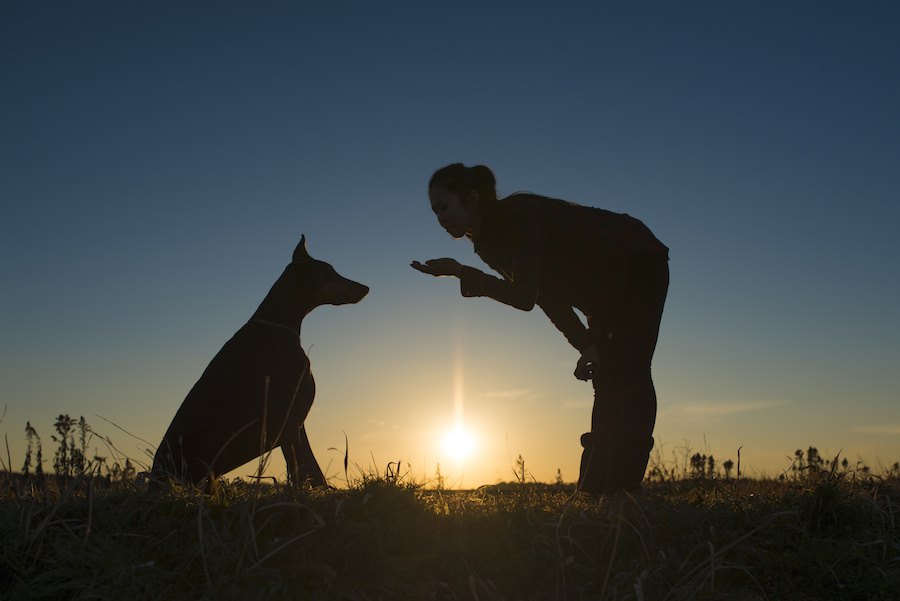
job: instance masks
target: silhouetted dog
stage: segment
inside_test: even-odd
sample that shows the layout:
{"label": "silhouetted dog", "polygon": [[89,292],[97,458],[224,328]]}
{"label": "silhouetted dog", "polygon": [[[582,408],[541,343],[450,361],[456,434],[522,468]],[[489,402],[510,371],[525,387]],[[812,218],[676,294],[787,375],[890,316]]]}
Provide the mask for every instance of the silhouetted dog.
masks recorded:
{"label": "silhouetted dog", "polygon": [[294,251],[292,261],[275,283],[252,317],[221,349],[185,398],[156,452],[151,475],[154,481],[167,478],[198,485],[208,478],[207,482],[277,447],[281,448],[287,463],[289,479],[296,484],[308,481],[313,485],[325,485],[325,478],[313,454],[303,425],[315,396],[315,386],[308,359],[300,344],[300,325],[303,318],[317,306],[358,303],[369,291],[366,286],[342,277],[329,264],[311,258],[305,249],[305,235]]}

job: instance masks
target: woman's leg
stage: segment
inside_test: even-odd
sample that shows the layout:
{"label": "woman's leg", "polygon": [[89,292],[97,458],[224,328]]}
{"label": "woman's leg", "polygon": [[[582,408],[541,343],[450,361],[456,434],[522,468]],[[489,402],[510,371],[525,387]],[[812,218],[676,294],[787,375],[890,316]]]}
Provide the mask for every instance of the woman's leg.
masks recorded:
{"label": "woman's leg", "polygon": [[599,331],[595,339],[600,361],[593,380],[595,396],[590,433],[582,436],[583,452],[579,485],[584,492],[601,493],[640,487],[653,444],[652,434],[655,424],[657,400],[651,374],[651,361],[655,348],[668,285],[668,265],[665,255],[631,257],[621,310],[613,321],[611,338]]}

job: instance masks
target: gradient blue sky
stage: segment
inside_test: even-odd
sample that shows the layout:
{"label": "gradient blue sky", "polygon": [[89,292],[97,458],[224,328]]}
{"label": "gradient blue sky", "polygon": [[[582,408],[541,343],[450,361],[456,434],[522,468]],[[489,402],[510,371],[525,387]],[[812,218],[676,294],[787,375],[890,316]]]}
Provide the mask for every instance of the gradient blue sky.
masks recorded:
{"label": "gradient blue sky", "polygon": [[[734,459],[740,445],[744,469],[774,475],[787,468],[794,449],[810,445],[879,467],[900,460],[900,252],[896,238],[900,215],[900,9],[892,2],[429,3],[9,2],[0,3],[0,405],[15,467],[22,465],[26,419],[49,442],[54,415],[81,415],[135,459],[146,445],[116,430],[103,417],[155,444],[208,360],[255,309],[305,232],[310,253],[372,288],[359,306],[318,308],[304,323],[303,342],[312,358],[319,394],[307,423],[315,452],[337,484],[345,431],[352,461],[367,469],[400,460],[421,480],[431,476],[437,463],[456,485],[470,486],[512,479],[513,459],[521,453],[535,479],[577,478],[578,436],[589,427],[591,388],[571,376],[577,355],[540,312],[523,313],[486,299],[461,299],[455,280],[427,278],[408,267],[409,261],[447,255],[483,268],[467,241],[452,241],[437,225],[426,200],[426,184],[433,170],[450,162],[485,163],[495,171],[500,194],[528,190],[638,216],[671,248],[671,288],[653,370],[660,398],[657,440],[667,462],[687,447]],[[464,464],[443,455],[439,438],[455,422],[455,398],[478,447]]]}

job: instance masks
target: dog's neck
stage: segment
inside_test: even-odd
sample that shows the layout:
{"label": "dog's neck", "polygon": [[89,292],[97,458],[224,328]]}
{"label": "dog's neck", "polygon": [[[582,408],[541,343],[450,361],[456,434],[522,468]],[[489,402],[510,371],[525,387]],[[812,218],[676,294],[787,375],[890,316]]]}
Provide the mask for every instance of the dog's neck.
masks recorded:
{"label": "dog's neck", "polygon": [[250,321],[280,327],[293,332],[299,337],[301,329],[302,321],[307,312],[298,315],[296,310],[292,311],[278,310],[279,307],[267,304],[264,302],[251,317]]}
{"label": "dog's neck", "polygon": [[284,280],[284,273],[275,283],[252,316],[251,321],[275,324],[295,332],[299,335],[302,322],[306,315],[315,308],[315,304],[311,301],[305,303],[300,299],[294,298],[288,291],[290,287]]}
{"label": "dog's neck", "polygon": [[280,323],[258,318],[251,318],[249,323],[254,323],[258,324],[277,328],[285,330],[291,333],[296,336],[299,340],[300,337],[299,332],[299,328],[295,328],[285,324]]}

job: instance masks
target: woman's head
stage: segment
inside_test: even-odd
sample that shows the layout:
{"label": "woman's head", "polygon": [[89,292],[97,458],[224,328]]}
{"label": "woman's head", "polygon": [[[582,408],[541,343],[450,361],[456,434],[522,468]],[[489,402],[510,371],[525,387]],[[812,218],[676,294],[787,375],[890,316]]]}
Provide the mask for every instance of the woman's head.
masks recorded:
{"label": "woman's head", "polygon": [[429,198],[433,209],[441,225],[455,238],[460,238],[467,234],[471,235],[483,212],[497,201],[495,177],[488,167],[482,165],[467,167],[460,163],[454,163],[438,170],[433,174],[429,182]]}

